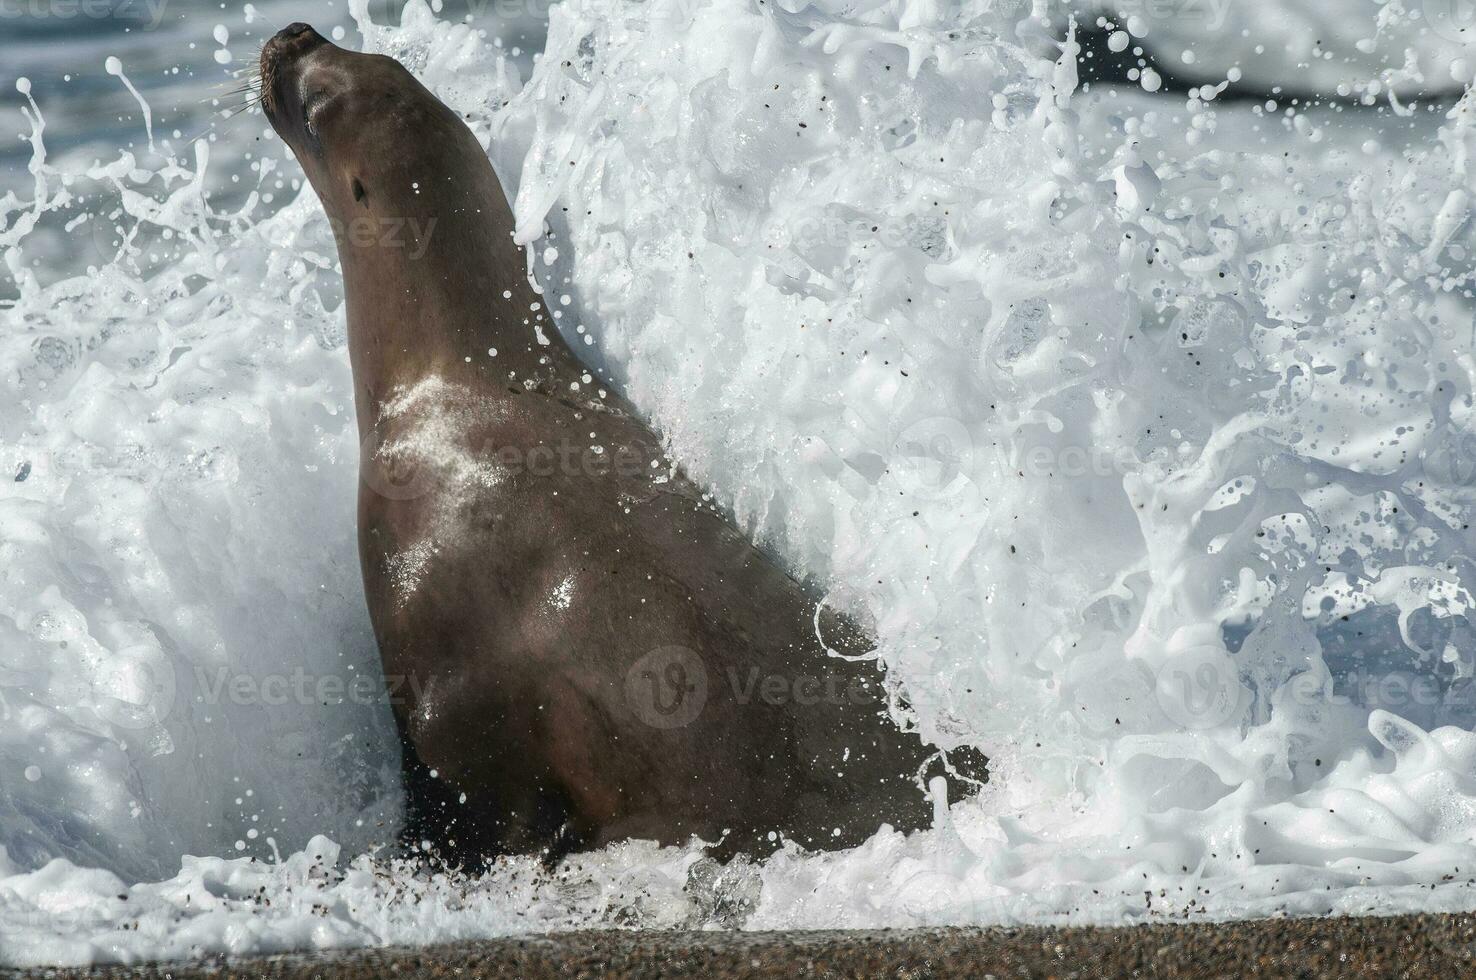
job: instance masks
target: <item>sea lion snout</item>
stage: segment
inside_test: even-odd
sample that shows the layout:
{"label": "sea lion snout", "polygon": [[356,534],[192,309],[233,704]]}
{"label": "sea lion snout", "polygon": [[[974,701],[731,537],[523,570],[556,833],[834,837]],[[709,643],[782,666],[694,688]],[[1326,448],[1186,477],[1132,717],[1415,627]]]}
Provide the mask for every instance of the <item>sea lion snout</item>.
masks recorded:
{"label": "sea lion snout", "polygon": [[[298,22],[275,34],[263,47],[260,60],[261,105],[269,122],[300,162],[331,215],[336,206],[350,207],[365,200],[358,171],[422,165],[429,158],[445,162],[444,141],[425,138],[427,117],[438,117],[443,133],[460,124],[399,62],[387,56],[350,50],[329,41],[307,24]],[[409,219],[414,202],[400,206],[394,216]]]}
{"label": "sea lion snout", "polygon": [[322,44],[329,43],[310,25],[303,22],[294,22],[281,30],[268,41],[265,48],[289,49],[298,54]]}
{"label": "sea lion snout", "polygon": [[305,22],[295,22],[280,31],[266,42],[260,55],[260,68],[262,105],[269,120],[281,134],[285,128],[294,129],[306,123],[299,74],[303,57],[314,50],[331,43]]}
{"label": "sea lion snout", "polygon": [[277,36],[284,39],[292,39],[308,33],[316,34],[316,31],[310,25],[303,22],[294,22],[280,31]]}

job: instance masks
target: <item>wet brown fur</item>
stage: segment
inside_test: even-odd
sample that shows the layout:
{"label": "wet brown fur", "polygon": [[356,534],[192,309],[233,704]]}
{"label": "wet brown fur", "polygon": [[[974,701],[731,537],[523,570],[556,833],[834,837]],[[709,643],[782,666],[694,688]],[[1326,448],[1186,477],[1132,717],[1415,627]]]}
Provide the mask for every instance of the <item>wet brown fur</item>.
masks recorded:
{"label": "wet brown fur", "polygon": [[[270,40],[262,54],[262,101],[269,119],[297,156],[339,233],[358,423],[367,450],[358,510],[366,597],[403,740],[412,840],[427,840],[454,861],[472,862],[505,852],[560,854],[632,837],[679,845],[699,836],[723,855],[770,852],[783,836],[815,849],[857,845],[886,823],[906,831],[927,825],[931,813],[917,779],[934,752],[891,722],[876,666],[830,656],[816,635],[816,599],[748,540],[663,458],[658,438],[624,400],[599,388],[547,319],[537,341],[523,254],[511,239],[512,214],[485,151],[464,123],[391,58],[344,51],[301,24]],[[421,240],[395,247],[351,231],[355,218],[419,228]],[[828,613],[829,643],[852,655],[865,653],[870,641]],[[405,450],[429,426],[453,444],[455,460]],[[543,467],[538,452],[577,450],[578,463]],[[440,379],[419,402],[404,396],[431,378]],[[829,686],[812,705],[809,681]],[[695,717],[677,726],[701,694]]]}

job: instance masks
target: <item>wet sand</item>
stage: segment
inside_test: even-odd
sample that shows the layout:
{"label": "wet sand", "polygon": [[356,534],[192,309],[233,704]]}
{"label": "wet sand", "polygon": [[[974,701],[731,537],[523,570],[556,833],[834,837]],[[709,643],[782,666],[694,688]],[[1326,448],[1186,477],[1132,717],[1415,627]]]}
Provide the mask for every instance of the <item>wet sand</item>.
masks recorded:
{"label": "wet sand", "polygon": [[1299,918],[1227,924],[1155,925],[1116,929],[1075,928],[961,929],[881,932],[721,933],[585,932],[471,943],[412,950],[388,949],[234,962],[216,959],[198,963],[75,971],[0,972],[0,980],[55,978],[192,980],[196,978],[292,978],[296,980],[367,980],[371,978],[510,978],[781,977],[1002,978],[1291,976],[1296,977],[1456,977],[1476,974],[1476,914],[1361,918]]}

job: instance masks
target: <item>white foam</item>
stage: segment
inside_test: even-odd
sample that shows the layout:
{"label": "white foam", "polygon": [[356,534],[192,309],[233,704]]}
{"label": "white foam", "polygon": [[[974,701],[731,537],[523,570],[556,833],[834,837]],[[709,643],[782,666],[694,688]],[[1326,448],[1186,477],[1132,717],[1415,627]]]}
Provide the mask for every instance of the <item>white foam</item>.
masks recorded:
{"label": "white foam", "polygon": [[[1137,148],[1165,120],[1131,120],[1104,159],[1084,153],[1072,104],[1073,64],[1030,61],[986,15],[918,8],[758,10],[735,4],[657,5],[652,18],[591,2],[554,19],[548,56],[501,132],[538,132],[523,168],[517,211],[523,241],[551,221],[600,350],[689,467],[765,539],[878,625],[884,659],[909,688],[917,726],[941,744],[981,743],[995,760],[996,784],[966,817],[968,850],[953,879],[988,916],[1121,915],[1209,908],[1215,915],[1377,905],[1355,886],[1396,886],[1458,878],[1476,855],[1433,814],[1468,812],[1467,732],[1442,728],[1441,801],[1407,789],[1416,771],[1389,754],[1384,707],[1435,725],[1472,719],[1461,698],[1472,660],[1465,479],[1438,461],[1463,455],[1469,397],[1469,252],[1447,237],[1464,216],[1468,124],[1464,103],[1434,145],[1378,183],[1336,154],[1281,195],[1283,159],[1194,149],[1218,121],[1203,99],[1184,107],[1185,150],[1145,160]],[[1438,686],[1436,705],[1345,700],[1342,687],[1356,671],[1384,678],[1406,671]],[[767,866],[763,925],[884,924],[851,908],[772,906],[787,880]],[[820,868],[860,872],[852,855],[803,861],[802,896]],[[1410,797],[1395,820],[1375,769]],[[1393,234],[1410,243],[1391,264],[1371,244]],[[1144,879],[1164,883],[1158,905],[1143,906]],[[1331,820],[1311,819],[1332,794],[1343,802]],[[1313,117],[1301,146],[1323,133]]]}
{"label": "white foam", "polygon": [[[493,45],[411,3],[399,27],[374,28],[356,4],[369,46],[400,56],[480,133],[517,197],[519,231],[565,312],[557,324],[654,419],[678,459],[788,562],[877,626],[881,655],[909,696],[903,719],[943,745],[981,744],[993,758],[992,784],[923,835],[881,832],[860,849],[830,856],[783,852],[736,875],[749,928],[868,926],[1469,908],[1476,857],[1476,742],[1464,696],[1476,659],[1470,626],[1471,353],[1468,103],[1425,145],[1376,144],[1343,120],[1224,113],[1206,100],[1145,111],[1140,103],[1082,102],[1070,60],[1039,59],[1047,21],[945,5],[575,0],[555,8],[547,55],[521,95]],[[390,716],[381,698],[357,704],[350,682],[379,673],[360,598],[353,525],[357,451],[338,282],[325,223],[308,191],[269,220],[213,215],[199,192],[206,156],[141,180],[131,156],[94,171],[122,208],[123,254],[84,277],[57,280],[27,260],[32,240],[76,215],[66,176],[47,165],[35,106],[36,203],[5,199],[0,244],[18,299],[0,336],[0,454],[20,480],[0,486],[0,962],[29,965],[452,939],[552,928],[704,924],[713,905],[684,887],[695,852],[632,843],[577,859],[562,879],[515,860],[473,883],[424,878],[361,856],[398,821]],[[443,453],[449,441],[428,434],[415,453]]]}
{"label": "white foam", "polygon": [[[1399,98],[1426,98],[1429,94],[1459,92],[1465,79],[1453,74],[1452,66],[1476,38],[1476,11],[1460,0],[1403,3],[1333,2],[1307,3],[1296,0],[1258,0],[1254,3],[1238,3],[1233,0],[1189,0],[1171,5],[1145,0],[1098,0],[1074,9],[1090,23],[1100,15],[1110,30],[1125,26],[1147,51],[1192,83],[1219,83],[1231,70],[1240,72],[1251,91],[1271,92],[1274,86],[1288,93],[1352,96],[1368,104],[1397,104]],[[1068,13],[1055,7],[1063,24]]]}

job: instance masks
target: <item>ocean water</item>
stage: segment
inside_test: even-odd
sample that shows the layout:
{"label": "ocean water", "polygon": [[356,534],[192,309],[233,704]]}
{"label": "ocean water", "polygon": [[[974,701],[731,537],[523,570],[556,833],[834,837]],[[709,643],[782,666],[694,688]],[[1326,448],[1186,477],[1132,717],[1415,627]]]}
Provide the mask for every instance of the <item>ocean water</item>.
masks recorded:
{"label": "ocean water", "polygon": [[1197,29],[1194,4],[1111,13],[1059,4],[708,0],[568,0],[551,9],[543,58],[530,20],[411,3],[389,12],[356,0],[340,13],[343,42],[396,55],[475,127],[514,198],[520,238],[565,333],[649,415],[676,455],[755,536],[872,627],[899,698],[897,718],[942,746],[979,745],[994,761],[991,785],[910,838],[885,829],[849,853],[778,855],[715,872],[688,849],[630,843],[572,859],[554,876],[516,859],[472,880],[419,874],[380,853],[400,819],[392,729],[360,595],[352,524],[357,455],[333,238],[311,193],[259,115],[215,121],[207,93],[302,5],[265,3],[256,12],[177,6],[157,31],[27,29],[7,89],[24,139],[6,161],[0,297],[0,964],[60,964],[442,940],[555,928],[721,926],[798,929],[1027,921],[1107,922],[1476,907],[1476,640],[1471,621],[1474,402],[1470,109],[1458,11],[1345,0],[1321,23],[1292,4],[1241,5]]}

